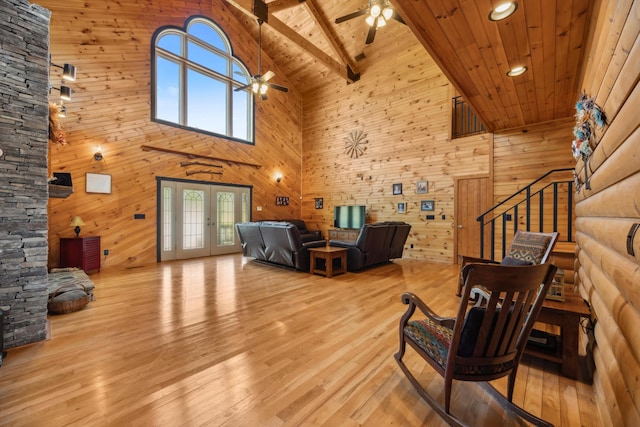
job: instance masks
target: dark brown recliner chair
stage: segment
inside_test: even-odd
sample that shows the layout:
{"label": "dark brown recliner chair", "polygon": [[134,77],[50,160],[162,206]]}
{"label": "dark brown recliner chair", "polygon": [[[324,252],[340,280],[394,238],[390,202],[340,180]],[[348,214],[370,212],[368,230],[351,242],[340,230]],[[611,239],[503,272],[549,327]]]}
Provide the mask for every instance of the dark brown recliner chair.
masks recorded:
{"label": "dark brown recliner chair", "polygon": [[410,231],[411,229],[411,225],[403,222],[385,222],[394,228],[394,233],[390,245],[389,255],[389,259],[402,258],[404,247]]}
{"label": "dark brown recliner chair", "polygon": [[261,221],[261,222],[236,223],[236,229],[241,242],[243,255],[255,258],[257,260],[294,268],[301,271],[309,271],[309,258],[308,248],[325,246],[326,242],[322,240],[307,242],[302,242],[299,231],[295,225],[288,222],[281,222]]}
{"label": "dark brown recliner chair", "polygon": [[[358,238],[355,242],[348,241],[330,240],[330,246],[347,248],[347,266],[349,271],[357,271],[370,266],[388,262],[393,258],[398,258],[402,256],[402,250],[398,250],[398,246],[403,247],[411,227],[410,224],[390,222],[384,223],[365,224],[361,229]],[[400,229],[399,233],[396,232]]]}

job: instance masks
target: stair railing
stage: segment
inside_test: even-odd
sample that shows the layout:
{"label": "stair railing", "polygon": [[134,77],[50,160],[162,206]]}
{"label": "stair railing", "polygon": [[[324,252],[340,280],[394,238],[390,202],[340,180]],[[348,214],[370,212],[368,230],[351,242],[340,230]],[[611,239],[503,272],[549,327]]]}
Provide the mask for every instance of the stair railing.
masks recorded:
{"label": "stair railing", "polygon": [[[506,252],[507,236],[511,230],[514,235],[518,229],[523,228],[527,231],[532,231],[532,223],[538,223],[535,231],[544,232],[554,231],[560,233],[558,241],[574,242],[573,227],[574,216],[573,207],[573,179],[559,179],[545,184],[541,182],[552,175],[575,170],[572,168],[564,168],[551,170],[505,199],[495,205],[476,218],[480,225],[480,257],[485,258],[485,230],[489,228],[489,238],[490,260],[496,260],[496,232],[499,228],[501,236],[500,243],[502,259]],[[545,196],[552,191],[551,203]],[[549,212],[552,219],[548,222]],[[512,205],[505,205],[512,200]]]}

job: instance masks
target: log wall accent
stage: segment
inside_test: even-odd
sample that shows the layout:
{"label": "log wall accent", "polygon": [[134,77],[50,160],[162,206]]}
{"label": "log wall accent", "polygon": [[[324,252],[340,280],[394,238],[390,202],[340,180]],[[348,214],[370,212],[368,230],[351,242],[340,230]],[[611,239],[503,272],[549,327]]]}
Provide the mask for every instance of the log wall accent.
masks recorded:
{"label": "log wall accent", "polygon": [[[640,66],[640,2],[604,0],[598,3],[594,15],[596,30],[589,38],[583,81],[584,91],[602,107],[608,118],[608,125],[603,129],[596,129],[595,150],[587,165],[591,176],[589,190],[583,185],[576,197],[577,282],[581,293],[591,304],[595,316],[598,320],[595,330],[596,343],[594,357],[596,368],[594,382],[599,405],[605,422],[610,425],[640,425],[640,341],[637,329],[640,319],[640,235],[631,244],[634,254],[627,252],[627,235],[632,225],[640,221],[640,120],[637,112],[640,107],[640,92],[638,85]],[[584,180],[584,164],[580,160],[576,166],[579,176]]]}
{"label": "log wall accent", "polygon": [[[234,16],[222,0],[202,1],[197,0],[140,2],[107,0],[98,2],[42,0],[40,3],[51,10],[51,49],[53,63],[73,63],[78,69],[77,81],[69,84],[74,91],[72,100],[66,103],[68,113],[63,125],[68,134],[68,145],[51,147],[50,170],[71,172],[75,192],[66,199],[50,199],[49,204],[49,266],[59,266],[59,238],[73,236],[70,219],[77,214],[86,222],[81,235],[100,235],[102,248],[111,252],[102,259],[103,268],[125,268],[156,262],[156,177],[180,178],[216,183],[253,185],[253,219],[298,217],[300,210],[302,104],[300,95],[266,55],[262,54],[262,67],[276,72],[275,82],[291,88],[288,94],[270,90],[268,101],[256,100],[256,142],[254,146],[151,122],[150,117],[151,62],[150,49],[151,37],[157,28],[167,25],[183,26],[189,16],[202,15],[215,21],[230,38],[234,52],[255,74],[257,65],[257,43]],[[235,162],[220,161],[222,174],[187,174],[187,170],[206,169],[199,166],[181,167],[180,163],[188,159],[181,152],[209,158],[231,159]],[[84,176],[88,172],[112,175],[112,194],[86,194]],[[276,206],[276,196],[289,196],[289,206]],[[99,145],[105,159],[96,162],[92,156]],[[168,151],[144,151],[143,146],[157,147]],[[145,220],[133,220],[136,213],[145,213]],[[275,175],[283,174],[283,182],[276,184]],[[52,81],[61,78],[52,72]]]}
{"label": "log wall accent", "polygon": [[0,324],[0,338],[4,337],[4,347],[9,348],[42,340],[46,337],[47,291],[47,193],[48,88],[49,11],[26,0],[0,0],[0,104],[2,109],[0,115],[0,178],[2,182],[0,193],[0,308],[5,314],[4,324]]}

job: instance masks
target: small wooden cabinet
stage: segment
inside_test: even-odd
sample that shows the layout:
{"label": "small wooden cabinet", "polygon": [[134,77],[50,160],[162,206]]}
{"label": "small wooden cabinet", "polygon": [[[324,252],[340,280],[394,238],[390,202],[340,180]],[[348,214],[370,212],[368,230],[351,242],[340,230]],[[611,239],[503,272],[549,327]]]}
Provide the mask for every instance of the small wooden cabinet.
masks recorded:
{"label": "small wooden cabinet", "polygon": [[100,271],[100,236],[95,236],[91,237],[65,238],[60,238],[60,267],[75,267],[80,268],[86,272]]}
{"label": "small wooden cabinet", "polygon": [[356,241],[359,235],[360,230],[356,229],[329,229],[329,239],[331,240],[352,241]]}

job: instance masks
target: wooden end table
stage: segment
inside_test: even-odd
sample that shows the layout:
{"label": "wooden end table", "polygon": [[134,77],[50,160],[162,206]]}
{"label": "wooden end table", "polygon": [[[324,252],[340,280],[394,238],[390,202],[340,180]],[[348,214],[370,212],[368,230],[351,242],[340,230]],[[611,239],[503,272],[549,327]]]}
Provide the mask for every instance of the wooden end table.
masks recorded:
{"label": "wooden end table", "polygon": [[565,301],[557,301],[546,299],[543,304],[537,322],[545,323],[560,326],[560,336],[556,336],[557,344],[555,349],[546,349],[529,344],[525,349],[525,353],[534,356],[561,364],[561,373],[570,378],[577,379],[579,371],[579,359],[578,348],[580,325],[580,318],[589,317],[591,313],[581,296],[571,291],[567,292],[565,288]]}
{"label": "wooden end table", "polygon": [[[325,247],[309,248],[310,258],[310,273],[313,274],[315,273],[323,275],[329,278],[335,274],[346,273],[347,269],[347,250],[348,249],[329,246]],[[323,269],[318,267],[318,260],[324,260],[325,269]],[[334,260],[339,260],[340,264],[339,268],[334,268]]]}

